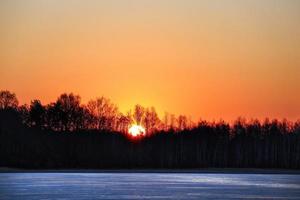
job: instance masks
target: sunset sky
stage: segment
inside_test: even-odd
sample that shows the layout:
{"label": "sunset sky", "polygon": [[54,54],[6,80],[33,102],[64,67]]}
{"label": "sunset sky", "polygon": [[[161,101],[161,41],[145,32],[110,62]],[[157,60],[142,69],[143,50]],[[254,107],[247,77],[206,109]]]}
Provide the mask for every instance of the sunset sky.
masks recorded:
{"label": "sunset sky", "polygon": [[44,104],[54,101],[62,92],[72,92],[81,96],[84,104],[90,99],[104,95],[111,99],[124,113],[138,103],[145,106],[155,106],[161,117],[165,111],[176,114],[185,114],[195,120],[200,118],[209,120],[222,118],[229,121],[239,116],[261,118],[286,118],[293,120],[300,118],[300,0],[294,0],[170,0],[111,0],[107,1],[87,0],[0,0],[0,89],[6,89],[16,93],[20,103],[29,103],[33,99],[40,99]]}

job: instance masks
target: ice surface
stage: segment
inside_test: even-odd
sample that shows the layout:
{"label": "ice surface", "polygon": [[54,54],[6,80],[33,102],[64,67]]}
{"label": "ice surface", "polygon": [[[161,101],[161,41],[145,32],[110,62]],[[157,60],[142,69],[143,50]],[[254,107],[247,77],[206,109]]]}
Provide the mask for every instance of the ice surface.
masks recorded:
{"label": "ice surface", "polygon": [[24,200],[45,199],[123,199],[300,199],[300,175],[272,174],[218,174],[180,173],[0,173],[0,199],[20,199]]}

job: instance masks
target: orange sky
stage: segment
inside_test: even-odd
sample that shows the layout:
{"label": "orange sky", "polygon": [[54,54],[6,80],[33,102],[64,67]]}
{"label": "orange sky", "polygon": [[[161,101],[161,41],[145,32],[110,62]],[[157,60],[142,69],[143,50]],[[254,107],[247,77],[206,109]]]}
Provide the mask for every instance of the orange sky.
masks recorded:
{"label": "orange sky", "polygon": [[229,121],[239,116],[254,117],[286,118],[293,120],[300,118],[300,0],[243,0],[205,0],[174,0],[170,1],[122,0],[101,1],[93,0],[26,0],[0,0],[0,89],[7,89],[16,93],[21,103],[30,103],[30,100],[38,98],[44,103],[55,101],[58,95],[64,92],[73,92],[81,95],[83,102],[95,97],[104,95],[120,106],[121,111],[125,112],[138,103],[147,106],[155,106],[161,115],[166,111],[177,114],[186,114],[196,120],[200,118],[211,120],[222,118]]}

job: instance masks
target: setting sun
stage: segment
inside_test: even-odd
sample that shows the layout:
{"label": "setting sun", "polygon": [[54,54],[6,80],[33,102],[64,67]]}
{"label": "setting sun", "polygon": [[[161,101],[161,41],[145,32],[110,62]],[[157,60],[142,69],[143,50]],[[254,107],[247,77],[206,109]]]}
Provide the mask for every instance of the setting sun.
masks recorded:
{"label": "setting sun", "polygon": [[128,132],[131,136],[136,137],[136,136],[145,135],[146,133],[146,132],[145,128],[139,125],[134,124],[129,128]]}

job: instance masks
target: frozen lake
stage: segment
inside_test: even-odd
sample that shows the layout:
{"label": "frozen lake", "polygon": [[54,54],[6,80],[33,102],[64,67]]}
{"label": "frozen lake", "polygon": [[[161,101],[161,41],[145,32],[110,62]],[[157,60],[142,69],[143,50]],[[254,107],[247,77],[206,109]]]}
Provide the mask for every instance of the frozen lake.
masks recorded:
{"label": "frozen lake", "polygon": [[24,200],[45,199],[144,199],[260,199],[300,199],[300,175],[272,174],[210,174],[188,173],[0,173],[0,199],[20,199]]}

